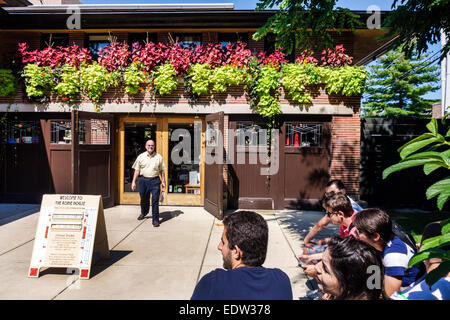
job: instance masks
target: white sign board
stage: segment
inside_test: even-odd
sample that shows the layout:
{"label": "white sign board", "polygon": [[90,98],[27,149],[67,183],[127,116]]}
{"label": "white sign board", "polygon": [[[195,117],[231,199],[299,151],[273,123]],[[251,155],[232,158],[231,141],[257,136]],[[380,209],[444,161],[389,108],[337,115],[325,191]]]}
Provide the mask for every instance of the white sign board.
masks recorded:
{"label": "white sign board", "polygon": [[94,250],[100,253],[101,258],[109,259],[109,250],[102,201],[101,196],[85,195],[44,195],[42,201],[39,220],[36,233],[33,252],[28,275],[30,277],[39,277],[40,268],[49,267],[79,268],[79,279],[89,279],[93,254]]}

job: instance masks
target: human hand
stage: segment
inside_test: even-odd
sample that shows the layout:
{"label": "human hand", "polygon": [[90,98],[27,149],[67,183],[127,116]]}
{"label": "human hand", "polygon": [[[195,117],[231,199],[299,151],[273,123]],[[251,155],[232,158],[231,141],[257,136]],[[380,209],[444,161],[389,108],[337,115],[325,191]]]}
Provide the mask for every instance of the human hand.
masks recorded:
{"label": "human hand", "polygon": [[137,190],[136,189],[136,183],[133,181],[131,185],[132,192],[133,191]]}
{"label": "human hand", "polygon": [[313,248],[313,246],[317,243],[310,241],[306,242],[305,241],[304,246],[308,248]]}
{"label": "human hand", "polygon": [[307,264],[312,264],[312,260],[310,256],[308,255],[300,255],[298,258],[303,262]]}
{"label": "human hand", "polygon": [[166,189],[166,185],[165,182],[162,182],[162,189]]}
{"label": "human hand", "polygon": [[314,265],[306,265],[301,267],[303,268],[303,269],[305,273],[306,274],[310,276],[315,276],[317,274],[316,269]]}

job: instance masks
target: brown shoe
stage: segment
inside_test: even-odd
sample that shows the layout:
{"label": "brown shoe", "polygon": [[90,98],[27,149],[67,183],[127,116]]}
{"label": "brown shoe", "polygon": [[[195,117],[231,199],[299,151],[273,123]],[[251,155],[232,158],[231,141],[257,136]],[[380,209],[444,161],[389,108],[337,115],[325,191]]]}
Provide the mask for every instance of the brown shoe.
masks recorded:
{"label": "brown shoe", "polygon": [[159,227],[159,225],[160,225],[158,221],[154,221],[153,224],[154,227]]}
{"label": "brown shoe", "polygon": [[146,217],[145,216],[141,214],[137,219],[138,220],[142,220]]}

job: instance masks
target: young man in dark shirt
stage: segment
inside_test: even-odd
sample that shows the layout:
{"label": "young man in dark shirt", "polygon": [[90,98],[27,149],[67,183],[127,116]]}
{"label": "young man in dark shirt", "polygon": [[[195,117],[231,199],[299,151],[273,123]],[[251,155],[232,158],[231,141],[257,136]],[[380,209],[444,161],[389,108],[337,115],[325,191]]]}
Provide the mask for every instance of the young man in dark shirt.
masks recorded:
{"label": "young man in dark shirt", "polygon": [[266,257],[268,241],[268,226],[263,217],[253,211],[239,211],[228,216],[223,220],[224,228],[218,250],[222,252],[224,269],[217,269],[203,276],[197,285],[191,298],[193,300],[293,300],[291,283],[287,275],[278,268],[268,268],[262,267]]}

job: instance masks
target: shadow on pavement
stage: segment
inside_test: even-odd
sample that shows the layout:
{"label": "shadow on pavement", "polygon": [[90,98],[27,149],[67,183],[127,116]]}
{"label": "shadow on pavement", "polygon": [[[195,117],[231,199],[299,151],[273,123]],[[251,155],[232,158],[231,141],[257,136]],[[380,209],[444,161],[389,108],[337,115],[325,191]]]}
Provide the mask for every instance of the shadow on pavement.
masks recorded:
{"label": "shadow on pavement", "polygon": [[[133,251],[127,250],[110,250],[110,259],[100,259],[98,254],[95,251],[93,258],[93,262],[91,268],[90,279],[91,279],[125,257]],[[67,275],[79,275],[79,268],[59,268],[51,267],[42,270],[39,274],[39,278],[48,274]]]}

